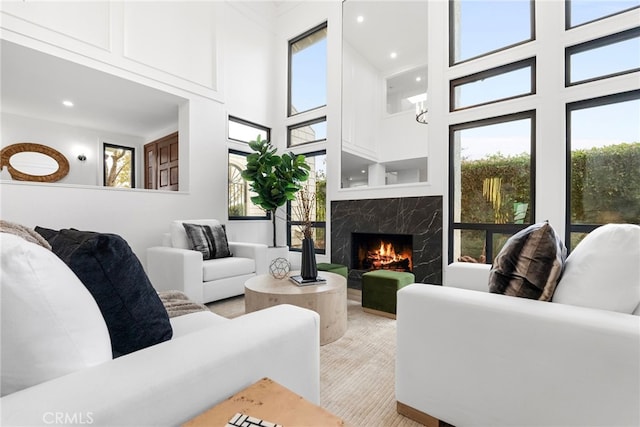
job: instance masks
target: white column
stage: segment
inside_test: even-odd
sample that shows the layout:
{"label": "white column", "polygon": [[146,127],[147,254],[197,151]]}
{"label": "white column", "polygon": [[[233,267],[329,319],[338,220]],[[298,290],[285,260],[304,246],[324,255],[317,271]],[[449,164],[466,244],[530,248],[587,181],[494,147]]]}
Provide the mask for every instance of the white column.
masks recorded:
{"label": "white column", "polygon": [[383,164],[376,163],[369,165],[368,170],[368,186],[385,186],[385,178],[386,168]]}

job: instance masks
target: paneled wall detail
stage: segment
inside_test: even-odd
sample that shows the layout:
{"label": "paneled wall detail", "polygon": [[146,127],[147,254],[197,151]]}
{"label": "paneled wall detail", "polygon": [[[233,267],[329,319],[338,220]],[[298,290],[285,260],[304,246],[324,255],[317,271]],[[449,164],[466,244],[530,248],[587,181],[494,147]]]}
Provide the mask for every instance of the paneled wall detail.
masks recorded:
{"label": "paneled wall detail", "polygon": [[[52,2],[32,1],[26,2],[8,1],[2,3],[3,21],[2,26],[20,27],[20,23],[35,27],[31,30],[35,35],[48,30],[70,37],[75,40],[107,51],[111,50],[110,40],[111,6],[109,2]],[[13,20],[14,25],[10,25]]]}
{"label": "paneled wall detail", "polygon": [[72,53],[70,59],[82,62],[93,59],[139,76],[215,99],[219,98],[220,89],[218,68],[220,18],[223,3],[215,2],[111,2],[107,1],[71,2],[56,1],[52,2],[27,1],[23,2],[4,2],[0,3],[2,38],[56,55]]}
{"label": "paneled wall detail", "polygon": [[216,8],[214,2],[129,2],[124,4],[123,23],[124,41],[124,56],[130,59],[185,79],[211,89],[216,89]]}

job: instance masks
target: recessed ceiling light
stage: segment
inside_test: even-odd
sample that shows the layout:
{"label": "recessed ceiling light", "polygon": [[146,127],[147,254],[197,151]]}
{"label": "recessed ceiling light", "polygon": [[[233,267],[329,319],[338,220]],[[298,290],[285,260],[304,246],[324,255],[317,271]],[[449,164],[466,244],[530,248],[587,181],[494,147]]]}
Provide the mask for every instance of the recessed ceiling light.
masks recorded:
{"label": "recessed ceiling light", "polygon": [[397,57],[397,53],[395,52],[391,52],[390,54],[390,58],[395,59]]}
{"label": "recessed ceiling light", "polygon": [[367,172],[365,170],[361,170],[361,173],[364,174]]}
{"label": "recessed ceiling light", "polygon": [[358,23],[362,23],[364,20],[364,16],[360,15],[358,16],[357,16],[356,20]]}
{"label": "recessed ceiling light", "polygon": [[416,82],[419,82],[423,79],[419,76],[415,78]]}
{"label": "recessed ceiling light", "polygon": [[72,101],[68,100],[63,100],[62,103],[65,107],[73,107],[74,105],[74,103]]}

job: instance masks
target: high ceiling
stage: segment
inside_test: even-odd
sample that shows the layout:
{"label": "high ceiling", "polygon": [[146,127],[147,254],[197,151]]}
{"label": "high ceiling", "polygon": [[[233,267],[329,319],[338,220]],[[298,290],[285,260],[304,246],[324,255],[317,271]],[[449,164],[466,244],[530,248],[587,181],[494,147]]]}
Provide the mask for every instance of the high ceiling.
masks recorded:
{"label": "high ceiling", "polygon": [[[427,49],[427,1],[362,1],[348,0],[343,3],[343,38],[350,44],[376,68],[380,71],[381,75],[388,76],[407,69],[426,65]],[[394,59],[390,57],[391,52],[398,54]],[[358,22],[358,17],[362,17],[362,22]]]}
{"label": "high ceiling", "polygon": [[[178,114],[178,107],[185,99],[81,65],[3,40],[0,45],[1,63],[1,106],[3,112],[93,129],[142,137],[146,137],[172,126],[177,126]],[[73,101],[74,107],[66,107],[62,104],[63,100]]]}

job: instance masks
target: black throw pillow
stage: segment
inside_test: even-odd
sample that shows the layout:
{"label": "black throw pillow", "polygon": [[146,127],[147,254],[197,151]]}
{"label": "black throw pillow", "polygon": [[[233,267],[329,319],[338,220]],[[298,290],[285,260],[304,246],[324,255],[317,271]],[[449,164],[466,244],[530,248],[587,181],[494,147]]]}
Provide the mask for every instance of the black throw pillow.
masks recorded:
{"label": "black throw pillow", "polygon": [[36,226],[34,230],[49,242],[50,246],[52,241],[57,235],[59,230],[55,230],[38,226]]}
{"label": "black throw pillow", "polygon": [[232,256],[229,249],[226,231],[223,225],[214,226],[186,223],[183,224],[191,249],[201,252],[204,260],[228,257]]}
{"label": "black throw pillow", "polygon": [[489,283],[489,292],[546,301],[550,301],[552,297],[563,270],[566,254],[565,246],[549,223],[545,222],[532,225],[510,237],[496,257],[490,270]]}
{"label": "black throw pillow", "polygon": [[114,358],[121,356],[170,339],[172,335],[172,329],[166,309],[148,278],[139,260],[124,239],[117,235],[67,229],[63,229],[56,233],[46,232],[44,235],[52,246],[52,251],[65,262],[84,284],[97,302],[109,330]]}

